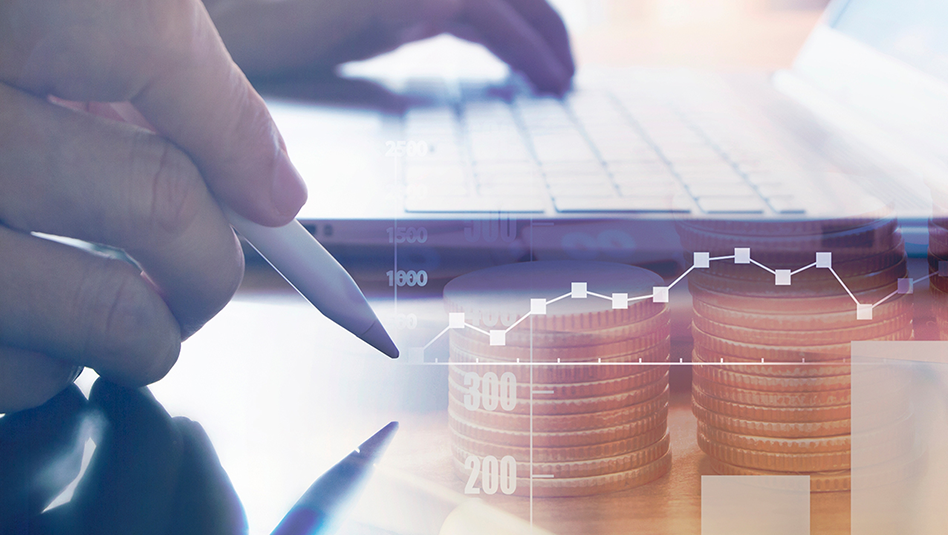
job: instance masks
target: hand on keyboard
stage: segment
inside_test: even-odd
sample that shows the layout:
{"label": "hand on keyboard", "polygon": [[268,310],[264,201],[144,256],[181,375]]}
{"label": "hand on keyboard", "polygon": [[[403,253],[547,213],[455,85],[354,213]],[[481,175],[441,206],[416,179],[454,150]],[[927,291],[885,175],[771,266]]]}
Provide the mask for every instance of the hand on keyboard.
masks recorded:
{"label": "hand on keyboard", "polygon": [[561,94],[569,88],[574,69],[566,28],[559,16],[545,0],[338,0],[327,1],[291,0],[272,2],[257,0],[204,0],[206,5],[227,47],[238,64],[250,77],[264,77],[331,69],[341,63],[371,57],[394,49],[403,44],[447,32],[483,45],[514,69],[525,74],[540,91]]}

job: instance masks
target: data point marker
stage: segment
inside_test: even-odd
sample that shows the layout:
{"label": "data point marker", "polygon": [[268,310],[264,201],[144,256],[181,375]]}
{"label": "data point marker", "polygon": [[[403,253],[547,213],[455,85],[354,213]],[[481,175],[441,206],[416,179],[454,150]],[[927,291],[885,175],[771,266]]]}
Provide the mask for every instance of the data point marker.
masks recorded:
{"label": "data point marker", "polygon": [[785,269],[777,269],[775,275],[775,285],[791,285],[791,270]]}
{"label": "data point marker", "polygon": [[693,259],[694,260],[693,264],[695,268],[709,268],[710,260],[710,252],[695,252]]}
{"label": "data point marker", "polygon": [[734,248],[734,260],[735,264],[750,264],[750,248]]}
{"label": "data point marker", "polygon": [[913,279],[908,278],[898,278],[897,281],[897,294],[912,294],[914,289]]}
{"label": "data point marker", "polygon": [[449,313],[449,328],[454,329],[463,329],[465,325],[465,313],[460,312],[458,313]]}
{"label": "data point marker", "polygon": [[669,300],[669,287],[653,287],[653,293],[652,297],[654,303],[667,303]]}
{"label": "data point marker", "polygon": [[573,282],[571,286],[571,298],[587,298],[587,282]]}
{"label": "data point marker", "polygon": [[612,293],[612,309],[628,309],[628,293]]}
{"label": "data point marker", "polygon": [[545,299],[540,299],[532,298],[530,301],[530,313],[534,315],[545,315],[547,303]]}
{"label": "data point marker", "polygon": [[832,268],[832,252],[816,252],[816,268],[824,268],[828,269]]}
{"label": "data point marker", "polygon": [[869,304],[857,304],[857,320],[872,320],[872,311],[873,307]]}
{"label": "data point marker", "polygon": [[506,331],[502,330],[489,330],[490,346],[505,346],[505,339]]}

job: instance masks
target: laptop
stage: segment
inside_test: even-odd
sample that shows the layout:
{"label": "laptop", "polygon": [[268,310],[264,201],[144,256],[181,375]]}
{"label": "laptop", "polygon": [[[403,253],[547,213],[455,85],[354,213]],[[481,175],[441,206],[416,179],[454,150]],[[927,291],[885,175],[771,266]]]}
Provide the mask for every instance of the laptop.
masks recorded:
{"label": "laptop", "polygon": [[310,198],[298,218],[359,280],[393,281],[400,271],[425,272],[425,279],[446,278],[480,267],[529,259],[587,259],[654,265],[682,260],[674,221],[692,218],[787,220],[857,217],[875,202],[891,206],[900,219],[909,255],[924,255],[933,196],[948,185],[948,43],[942,30],[948,26],[948,4],[935,0],[836,0],[830,4],[789,70],[773,73],[724,74],[679,68],[580,69],[572,91],[561,99],[534,95],[518,77],[485,67],[483,77],[464,76],[478,62],[464,57],[463,44],[449,39],[424,45],[442,55],[455,53],[454,68],[405,77],[397,62],[373,74],[373,83],[413,103],[396,113],[271,98],[267,101],[296,165],[309,184]]}

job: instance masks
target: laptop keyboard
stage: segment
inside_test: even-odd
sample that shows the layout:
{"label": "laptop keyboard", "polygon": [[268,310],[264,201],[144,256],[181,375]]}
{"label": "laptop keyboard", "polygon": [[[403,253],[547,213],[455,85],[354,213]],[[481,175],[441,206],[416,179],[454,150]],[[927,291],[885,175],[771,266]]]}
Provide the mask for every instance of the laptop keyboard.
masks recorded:
{"label": "laptop keyboard", "polygon": [[740,121],[739,115],[714,105],[692,115],[671,104],[645,101],[638,95],[596,90],[575,92],[563,100],[514,94],[508,98],[463,98],[447,105],[409,109],[401,123],[403,139],[426,145],[427,151],[410,151],[404,162],[405,210],[418,213],[486,212],[544,213],[550,208],[560,213],[620,213],[624,212],[718,214],[804,214],[804,210],[781,175],[785,165],[780,154],[753,136],[754,129]]}

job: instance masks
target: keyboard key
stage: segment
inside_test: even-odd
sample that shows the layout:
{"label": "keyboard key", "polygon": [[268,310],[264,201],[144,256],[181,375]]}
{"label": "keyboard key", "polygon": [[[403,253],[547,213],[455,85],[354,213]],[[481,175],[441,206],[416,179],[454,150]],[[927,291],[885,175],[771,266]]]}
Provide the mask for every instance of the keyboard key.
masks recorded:
{"label": "keyboard key", "polygon": [[558,198],[575,197],[612,197],[617,196],[617,189],[610,184],[602,182],[593,184],[585,183],[559,184],[550,184],[548,188],[551,196]]}
{"label": "keyboard key", "polygon": [[511,184],[482,184],[478,186],[478,194],[485,197],[527,197],[548,198],[549,194],[546,189],[542,184]]}
{"label": "keyboard key", "polygon": [[742,197],[713,197],[699,198],[697,202],[700,209],[706,213],[712,214],[747,213],[763,213],[766,207],[761,199],[756,196],[746,196]]}
{"label": "keyboard key", "polygon": [[661,196],[651,197],[638,196],[634,197],[624,197],[602,198],[586,197],[554,198],[554,204],[557,211],[562,213],[587,212],[645,212],[690,213],[691,209],[688,204],[673,197]]}
{"label": "keyboard key", "polygon": [[539,134],[533,135],[531,140],[536,158],[541,164],[565,162],[583,162],[598,161],[597,157],[591,150],[585,138],[576,130],[567,130],[553,134]]}
{"label": "keyboard key", "polygon": [[688,189],[692,196],[697,197],[734,196],[749,197],[758,195],[756,191],[748,185],[744,184],[729,184],[707,183],[688,184]]}
{"label": "keyboard key", "polygon": [[640,182],[636,183],[630,183],[618,184],[619,193],[623,196],[643,196],[647,197],[658,196],[671,196],[678,195],[684,192],[683,188],[679,184],[657,183],[652,184],[645,182]]}
{"label": "keyboard key", "polygon": [[768,199],[768,202],[775,212],[782,214],[805,214],[806,210],[801,202],[796,197],[787,195],[789,196],[782,196],[772,197]]}
{"label": "keyboard key", "polygon": [[427,213],[503,212],[541,213],[545,211],[545,199],[531,196],[527,197],[439,197],[429,196],[410,198],[405,199],[405,208],[406,212]]}
{"label": "keyboard key", "polygon": [[548,162],[541,167],[544,174],[548,179],[558,179],[562,177],[586,176],[593,175],[603,177],[608,180],[608,175],[602,165],[597,161],[592,161],[565,163],[552,163]]}
{"label": "keyboard key", "polygon": [[408,184],[447,183],[462,184],[467,182],[469,176],[464,167],[453,165],[406,165],[405,170],[405,182]]}

